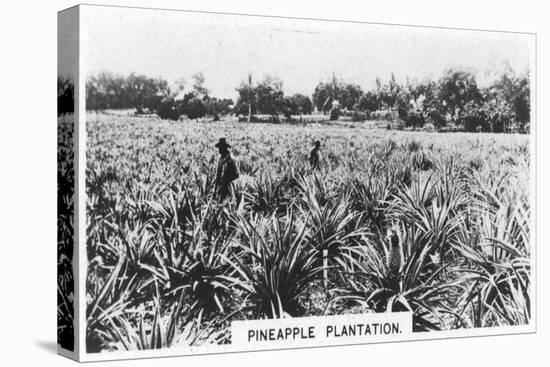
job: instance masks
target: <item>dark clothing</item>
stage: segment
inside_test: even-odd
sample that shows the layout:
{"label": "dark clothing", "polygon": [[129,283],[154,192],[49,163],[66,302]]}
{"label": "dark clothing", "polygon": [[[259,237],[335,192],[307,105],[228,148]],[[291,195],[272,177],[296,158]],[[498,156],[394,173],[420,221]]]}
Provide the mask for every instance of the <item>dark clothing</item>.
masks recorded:
{"label": "dark clothing", "polygon": [[312,168],[315,169],[316,169],[320,168],[321,156],[320,148],[319,147],[315,147],[310,153],[309,160],[310,163]]}
{"label": "dark clothing", "polygon": [[239,171],[237,166],[235,162],[230,153],[228,153],[220,157],[218,164],[216,179],[216,188],[220,199],[224,199],[229,195],[230,191],[231,182],[239,177]]}

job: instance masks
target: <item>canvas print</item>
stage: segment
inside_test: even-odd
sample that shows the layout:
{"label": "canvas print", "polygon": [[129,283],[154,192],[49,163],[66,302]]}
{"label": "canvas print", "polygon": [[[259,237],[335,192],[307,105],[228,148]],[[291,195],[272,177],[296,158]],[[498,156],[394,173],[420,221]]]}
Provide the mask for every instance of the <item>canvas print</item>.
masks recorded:
{"label": "canvas print", "polygon": [[[536,128],[533,111],[535,34],[437,28],[85,5],[79,7],[79,50],[83,106],[78,124],[85,131],[82,197],[81,259],[80,263],[78,340],[84,360],[300,347],[534,331],[534,135]],[[59,198],[69,198],[74,184],[68,181]],[[71,142],[68,131],[60,147]],[[64,199],[63,214],[71,205]],[[69,238],[70,228],[60,223]]]}

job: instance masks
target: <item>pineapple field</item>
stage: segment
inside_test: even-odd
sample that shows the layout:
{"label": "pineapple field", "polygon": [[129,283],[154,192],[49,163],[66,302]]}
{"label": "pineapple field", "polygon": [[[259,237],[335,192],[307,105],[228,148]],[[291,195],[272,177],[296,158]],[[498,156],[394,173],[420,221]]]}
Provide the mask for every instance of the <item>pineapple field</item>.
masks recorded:
{"label": "pineapple field", "polygon": [[[529,324],[531,316],[531,192],[529,135],[482,133],[436,133],[389,130],[373,121],[279,124],[222,121],[216,122],[172,121],[149,117],[115,116],[102,113],[87,114],[86,169],[86,229],[88,265],[86,277],[86,343],[88,352],[134,350],[231,343],[230,322],[238,320],[412,311],[414,332]],[[218,151],[214,146],[220,137],[226,137],[240,172],[228,199],[220,201],[214,193]],[[307,160],[314,141],[321,142],[322,162],[314,171]]]}

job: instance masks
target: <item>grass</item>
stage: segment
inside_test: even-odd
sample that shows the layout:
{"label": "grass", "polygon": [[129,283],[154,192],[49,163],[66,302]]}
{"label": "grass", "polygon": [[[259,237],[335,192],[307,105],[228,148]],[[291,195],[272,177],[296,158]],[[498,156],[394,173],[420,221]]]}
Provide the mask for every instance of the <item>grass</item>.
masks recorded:
{"label": "grass", "polygon": [[[407,132],[375,128],[374,124],[252,124],[232,122],[172,122],[149,118],[89,114],[87,129],[87,248],[89,261],[87,281],[88,351],[99,351],[158,348],[171,346],[230,342],[229,327],[230,320],[291,317],[362,312],[413,311],[415,331],[527,324],[531,316],[529,137],[524,135]],[[213,181],[218,154],[213,144],[223,135],[231,144],[241,172],[229,201],[220,203],[215,200]],[[322,171],[311,172],[307,159],[314,140],[321,140],[323,156]]]}

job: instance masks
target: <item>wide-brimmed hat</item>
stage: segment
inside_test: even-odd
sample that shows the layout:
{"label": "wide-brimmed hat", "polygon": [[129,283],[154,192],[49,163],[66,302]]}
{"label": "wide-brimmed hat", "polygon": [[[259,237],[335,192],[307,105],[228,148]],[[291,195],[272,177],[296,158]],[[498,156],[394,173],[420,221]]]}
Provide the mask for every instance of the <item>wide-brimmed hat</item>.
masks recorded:
{"label": "wide-brimmed hat", "polygon": [[220,138],[218,142],[218,143],[215,144],[215,147],[225,147],[230,148],[231,146],[227,143],[225,138]]}

